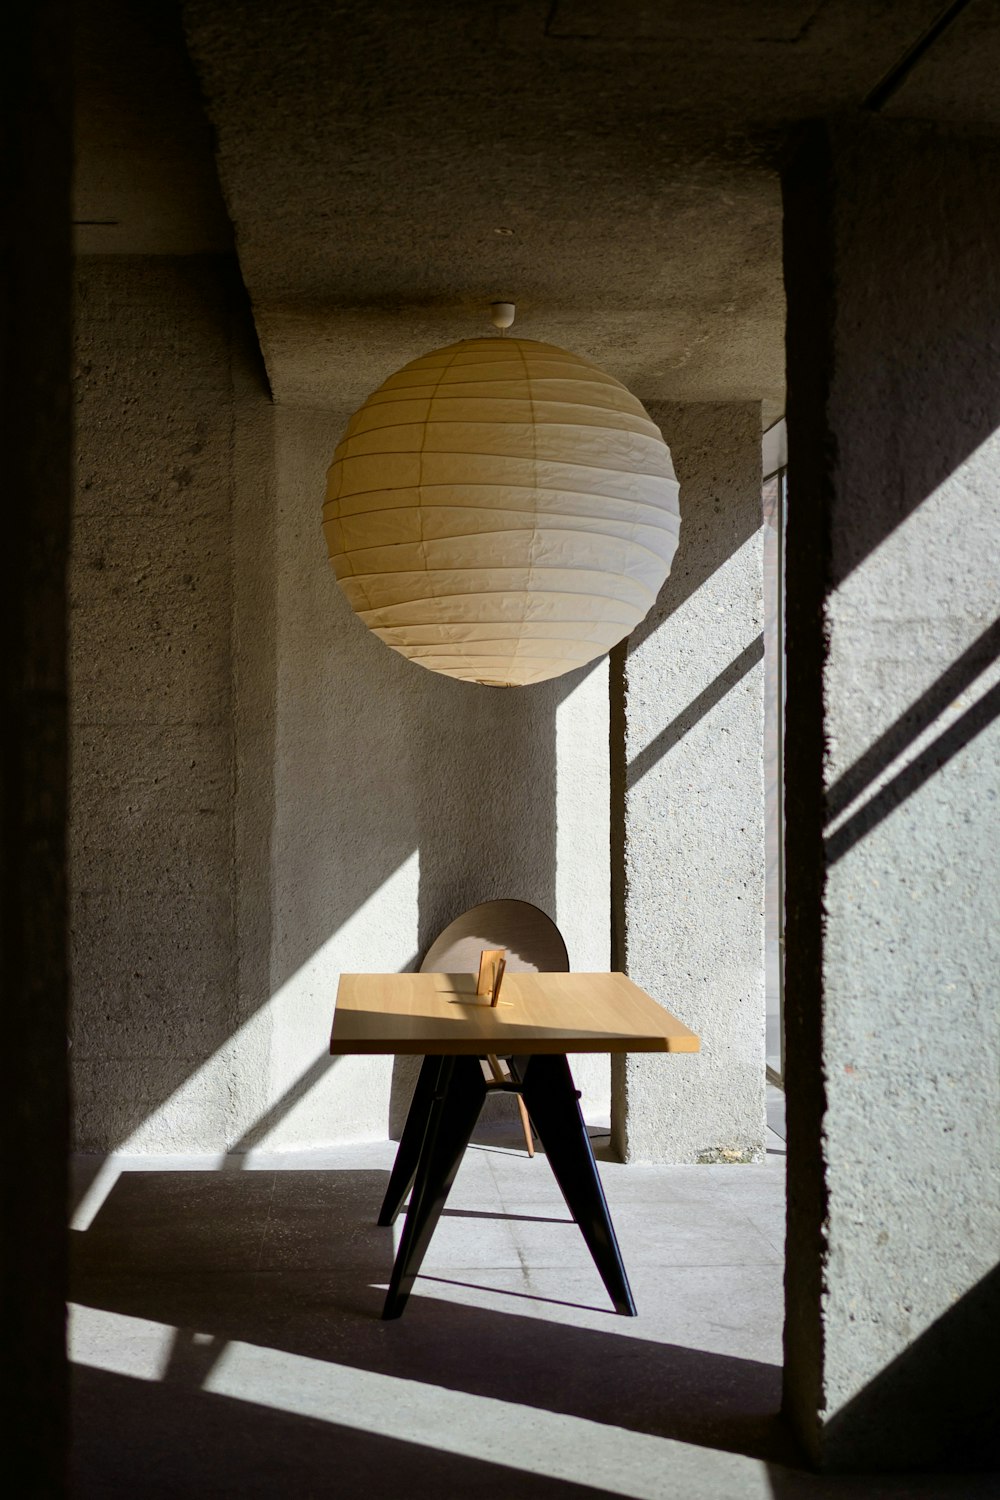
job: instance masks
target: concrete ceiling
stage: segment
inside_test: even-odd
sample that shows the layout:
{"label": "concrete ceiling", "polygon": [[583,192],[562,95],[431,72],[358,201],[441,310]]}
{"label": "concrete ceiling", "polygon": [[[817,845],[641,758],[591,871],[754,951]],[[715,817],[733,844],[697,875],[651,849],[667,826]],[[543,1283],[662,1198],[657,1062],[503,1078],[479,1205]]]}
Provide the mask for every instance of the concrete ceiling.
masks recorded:
{"label": "concrete ceiling", "polygon": [[[188,0],[183,9],[188,48],[214,130],[218,173],[274,394],[279,401],[307,407],[354,406],[395,368],[432,347],[485,331],[491,299],[518,303],[517,331],[591,355],[645,400],[762,400],[768,420],[783,402],[783,307],[776,152],[789,126],[805,118],[856,108],[942,11],[941,0],[555,0],[371,0]],[[159,158],[159,185],[192,249],[223,247],[214,184],[207,183],[204,126],[187,58],[174,40],[175,56],[132,71],[131,100],[116,123],[119,137],[135,132],[148,196]],[[972,0],[882,108],[886,115],[951,120],[979,129],[996,126],[1000,12],[995,0]],[[83,87],[81,109],[81,180],[88,190],[77,217],[101,218],[101,200],[117,190],[119,232],[84,249],[146,248],[128,228],[127,163],[107,145],[111,112],[103,107],[103,187],[87,144],[101,118]],[[89,45],[90,75],[123,67],[122,46],[164,50],[177,18],[168,0],[133,9],[161,14],[159,41],[107,33],[110,0],[81,0],[105,47]],[[170,211],[161,212],[160,237],[170,240]]]}

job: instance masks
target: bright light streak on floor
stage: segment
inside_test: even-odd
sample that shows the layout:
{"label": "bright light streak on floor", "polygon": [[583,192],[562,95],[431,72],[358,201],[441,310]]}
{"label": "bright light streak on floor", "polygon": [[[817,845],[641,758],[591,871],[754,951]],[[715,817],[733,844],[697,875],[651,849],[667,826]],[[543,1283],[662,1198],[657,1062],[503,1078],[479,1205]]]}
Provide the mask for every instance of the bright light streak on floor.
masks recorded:
{"label": "bright light streak on floor", "polygon": [[122,1157],[73,1163],[80,1210],[72,1239],[73,1500],[290,1497],[434,1500],[604,1500],[994,1500],[988,1475],[815,1476],[809,1473],[776,1418],[781,1396],[783,1141],[770,1132],[766,1164],[755,1166],[629,1167],[602,1161],[602,1176],[638,1307],[637,1318],[617,1317],[542,1155],[528,1161],[513,1114],[506,1141],[494,1132],[467,1153],[403,1319],[385,1324],[379,1315],[398,1237],[375,1223],[396,1149],[391,1142],[357,1143],[324,1152],[220,1160]]}
{"label": "bright light streak on floor", "polygon": [[[550,1478],[584,1485],[633,1500],[663,1500],[667,1473],[673,1493],[689,1500],[729,1493],[750,1500],[772,1500],[765,1464],[739,1455],[722,1453],[552,1412],[238,1342],[228,1343],[201,1388],[206,1392],[361,1431]],[[73,1362],[148,1382],[163,1379],[178,1331],[165,1325],[75,1305],[70,1318],[70,1349]]]}

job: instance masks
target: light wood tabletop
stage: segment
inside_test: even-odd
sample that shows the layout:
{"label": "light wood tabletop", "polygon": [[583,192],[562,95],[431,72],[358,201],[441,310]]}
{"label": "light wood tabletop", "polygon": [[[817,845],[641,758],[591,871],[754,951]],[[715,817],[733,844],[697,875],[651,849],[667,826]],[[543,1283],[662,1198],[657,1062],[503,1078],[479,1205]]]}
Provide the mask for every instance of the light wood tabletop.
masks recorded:
{"label": "light wood tabletop", "polygon": [[488,997],[476,997],[476,976],[465,974],[423,973],[389,974],[343,974],[340,979],[330,1047],[332,1054],[382,1054],[501,1055],[600,1052],[698,1052],[699,1038],[622,973],[506,973],[498,1006],[492,1007]]}

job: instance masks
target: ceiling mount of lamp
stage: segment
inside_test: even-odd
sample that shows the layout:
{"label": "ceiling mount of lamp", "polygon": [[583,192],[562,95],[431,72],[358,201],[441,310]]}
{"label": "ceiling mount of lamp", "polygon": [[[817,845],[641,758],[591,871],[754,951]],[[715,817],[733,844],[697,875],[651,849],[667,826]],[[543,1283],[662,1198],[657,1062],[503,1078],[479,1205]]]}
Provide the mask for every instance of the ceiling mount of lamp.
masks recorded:
{"label": "ceiling mount of lamp", "polygon": [[499,330],[504,331],[513,325],[516,313],[516,306],[513,302],[501,301],[495,301],[490,304],[491,320],[494,326]]}

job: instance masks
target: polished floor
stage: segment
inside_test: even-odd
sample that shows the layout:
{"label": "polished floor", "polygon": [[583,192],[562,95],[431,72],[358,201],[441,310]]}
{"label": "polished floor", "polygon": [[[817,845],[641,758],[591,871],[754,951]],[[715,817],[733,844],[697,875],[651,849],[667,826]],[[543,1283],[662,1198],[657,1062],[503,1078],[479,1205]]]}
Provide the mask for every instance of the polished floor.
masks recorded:
{"label": "polished floor", "polygon": [[779,1421],[782,1304],[783,1142],[771,1132],[766,1165],[643,1168],[602,1161],[602,1175],[639,1311],[635,1320],[616,1316],[541,1154],[528,1161],[512,1123],[488,1130],[468,1152],[405,1316],[388,1324],[379,1319],[395,1235],[374,1225],[395,1147],[371,1142],[302,1158],[77,1159],[71,1335],[75,1385],[74,1495],[81,1496],[452,1497],[633,1497],[637,1500],[823,1500],[827,1497],[986,1497],[989,1485],[971,1476],[817,1479],[806,1472]]}

